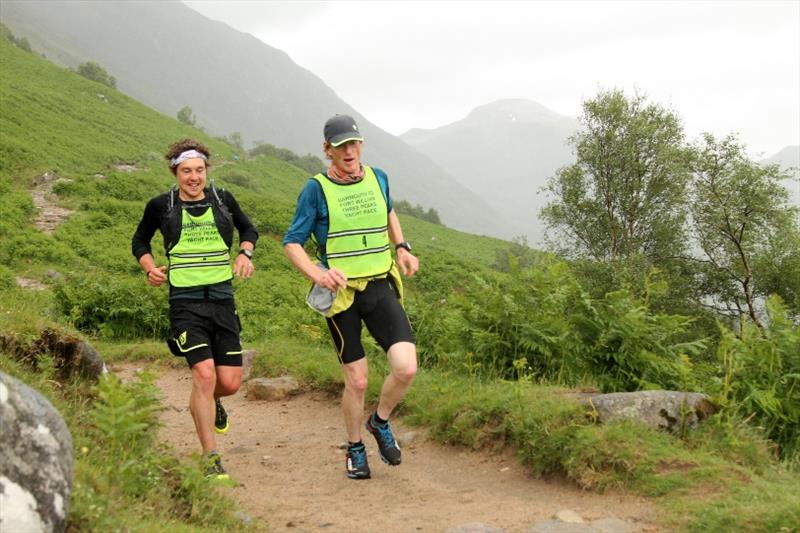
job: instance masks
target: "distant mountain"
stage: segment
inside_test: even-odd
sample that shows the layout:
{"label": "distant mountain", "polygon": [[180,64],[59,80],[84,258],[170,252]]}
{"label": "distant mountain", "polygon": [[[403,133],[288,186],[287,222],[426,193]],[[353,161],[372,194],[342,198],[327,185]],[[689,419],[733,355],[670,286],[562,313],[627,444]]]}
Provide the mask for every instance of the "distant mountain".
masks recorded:
{"label": "distant mountain", "polygon": [[538,218],[538,211],[548,200],[539,190],[557,169],[574,161],[574,157],[566,141],[579,127],[577,120],[560,115],[533,101],[508,98],[475,109],[463,120],[435,129],[413,129],[401,135],[402,139],[439,163],[462,183],[480,194],[497,210],[503,212],[512,224],[511,228],[515,235],[525,234],[533,245],[543,235],[543,227]]}
{"label": "distant mountain", "polygon": [[760,161],[763,164],[778,164],[783,170],[789,170],[794,180],[786,184],[790,191],[790,197],[796,206],[800,207],[800,145],[789,145],[770,157]]}
{"label": "distant mountain", "polygon": [[287,54],[224,24],[210,20],[178,2],[76,1],[22,1],[2,0],[0,19],[18,36],[27,38],[35,51],[60,64],[74,68],[84,61],[97,61],[115,77],[119,89],[171,117],[183,106],[191,106],[199,125],[212,134],[221,135],[239,132],[247,145],[260,140],[304,154],[321,155],[322,125],[335,112],[354,115],[365,137],[364,161],[385,169],[390,174],[393,196],[436,209],[445,223],[465,231],[503,237],[512,236],[502,214],[426,156],[371,123],[340,98],[318,77],[294,63]]}

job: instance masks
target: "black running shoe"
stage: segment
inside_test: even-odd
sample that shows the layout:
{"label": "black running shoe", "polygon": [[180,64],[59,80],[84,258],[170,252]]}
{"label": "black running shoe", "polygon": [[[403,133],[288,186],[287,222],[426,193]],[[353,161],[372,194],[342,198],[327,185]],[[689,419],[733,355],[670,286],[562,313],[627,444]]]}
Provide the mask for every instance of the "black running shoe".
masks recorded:
{"label": "black running shoe", "polygon": [[369,479],[371,476],[368,464],[366,450],[363,442],[355,445],[350,445],[347,450],[346,457],[346,476],[352,479]]}
{"label": "black running shoe", "polygon": [[229,428],[228,416],[222,404],[220,399],[216,399],[215,424],[214,428],[216,433],[221,434],[226,434]]}
{"label": "black running shoe", "polygon": [[366,427],[369,432],[373,434],[378,444],[380,458],[386,463],[393,466],[401,464],[401,451],[399,445],[394,437],[388,422],[384,424],[377,424],[374,419],[374,414],[366,421]]}
{"label": "black running shoe", "polygon": [[207,479],[226,480],[231,479],[221,464],[221,456],[217,452],[213,452],[208,455],[208,466],[206,467],[205,476]]}

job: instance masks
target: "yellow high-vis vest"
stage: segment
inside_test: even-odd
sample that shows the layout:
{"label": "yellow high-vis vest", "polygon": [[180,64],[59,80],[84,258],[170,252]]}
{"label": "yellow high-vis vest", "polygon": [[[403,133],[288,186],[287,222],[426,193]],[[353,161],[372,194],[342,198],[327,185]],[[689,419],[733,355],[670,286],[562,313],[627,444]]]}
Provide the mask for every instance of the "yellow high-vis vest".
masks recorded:
{"label": "yellow high-vis vest", "polygon": [[388,232],[388,219],[387,204],[374,171],[369,166],[364,166],[364,178],[357,183],[342,185],[334,183],[321,173],[313,177],[320,183],[327,203],[329,215],[329,224],[326,245],[326,256],[329,267],[339,269],[349,278],[364,278],[386,274],[391,268],[393,263]]}
{"label": "yellow high-vis vest", "polygon": [[182,226],[179,241],[168,251],[169,265],[169,283],[175,287],[192,287],[210,285],[233,279],[229,250],[222,237],[215,222],[212,208],[209,206],[201,216],[195,217],[190,214],[186,208],[182,209],[181,222]]}

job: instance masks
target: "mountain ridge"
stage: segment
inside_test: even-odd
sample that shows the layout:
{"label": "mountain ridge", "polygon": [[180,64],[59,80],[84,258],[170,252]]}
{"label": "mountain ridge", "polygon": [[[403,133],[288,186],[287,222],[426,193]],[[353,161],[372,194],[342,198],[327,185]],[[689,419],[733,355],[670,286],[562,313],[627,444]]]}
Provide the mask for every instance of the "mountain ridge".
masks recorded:
{"label": "mountain ridge", "polygon": [[514,213],[512,231],[518,236],[524,236],[532,243],[540,242],[545,228],[538,219],[538,212],[549,200],[540,190],[557,169],[574,161],[568,139],[579,127],[577,120],[559,114],[532,100],[520,99],[502,99],[475,108],[463,119],[434,129],[424,130],[411,130],[401,136],[403,140],[439,162],[460,178],[469,187],[482,195],[496,210]]}
{"label": "mountain ridge", "polygon": [[394,197],[437,209],[442,220],[453,227],[474,233],[510,238],[503,215],[431,159],[368,121],[314,74],[293,62],[287,54],[223,23],[209,19],[178,2],[145,3],[66,1],[17,2],[8,0],[3,3],[2,20],[16,34],[27,38],[35,49],[57,63],[73,68],[83,61],[97,61],[116,77],[118,86],[125,93],[168,116],[187,105],[191,107],[200,125],[215,136],[239,132],[246,144],[259,141],[287,148],[299,154],[309,153],[321,155],[322,125],[327,118],[337,113],[351,114],[358,122],[365,139],[364,161],[384,169],[389,175]]}

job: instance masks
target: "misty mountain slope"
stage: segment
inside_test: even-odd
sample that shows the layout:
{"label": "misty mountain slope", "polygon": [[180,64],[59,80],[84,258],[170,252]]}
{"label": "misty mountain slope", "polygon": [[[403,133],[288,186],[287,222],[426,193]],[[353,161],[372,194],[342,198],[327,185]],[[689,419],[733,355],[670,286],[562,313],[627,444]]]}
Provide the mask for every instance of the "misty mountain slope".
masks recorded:
{"label": "misty mountain slope", "polygon": [[[502,216],[477,194],[461,184],[428,157],[367,121],[312,73],[294,63],[286,53],[264,44],[252,36],[206,18],[178,2],[48,1],[24,2],[3,0],[0,18],[16,35],[28,38],[34,49],[57,63],[74,68],[81,62],[97,61],[116,78],[120,90],[171,117],[182,107],[188,105],[193,109],[199,125],[215,136],[240,132],[245,142],[263,141],[298,152],[321,155],[322,126],[326,118],[336,113],[349,113],[356,118],[366,139],[363,157],[365,162],[383,168],[389,173],[394,197],[436,208],[446,224],[471,232],[506,237],[511,235]],[[365,83],[369,83],[369,73],[363,73]]]}
{"label": "misty mountain slope", "polygon": [[463,183],[480,194],[496,209],[504,212],[512,221],[517,235],[523,233],[534,243],[541,237],[543,230],[536,213],[548,201],[539,190],[559,167],[570,163],[575,159],[565,141],[578,129],[578,121],[558,114],[533,101],[508,99],[495,102],[475,109],[463,120],[432,130],[413,129],[400,137],[407,142],[444,166]]}
{"label": "misty mountain slope", "polygon": [[778,164],[782,169],[787,170],[794,179],[785,183],[790,192],[790,201],[794,202],[795,206],[800,207],[800,145],[791,145],[783,148],[783,149],[769,157],[760,161],[763,164]]}

